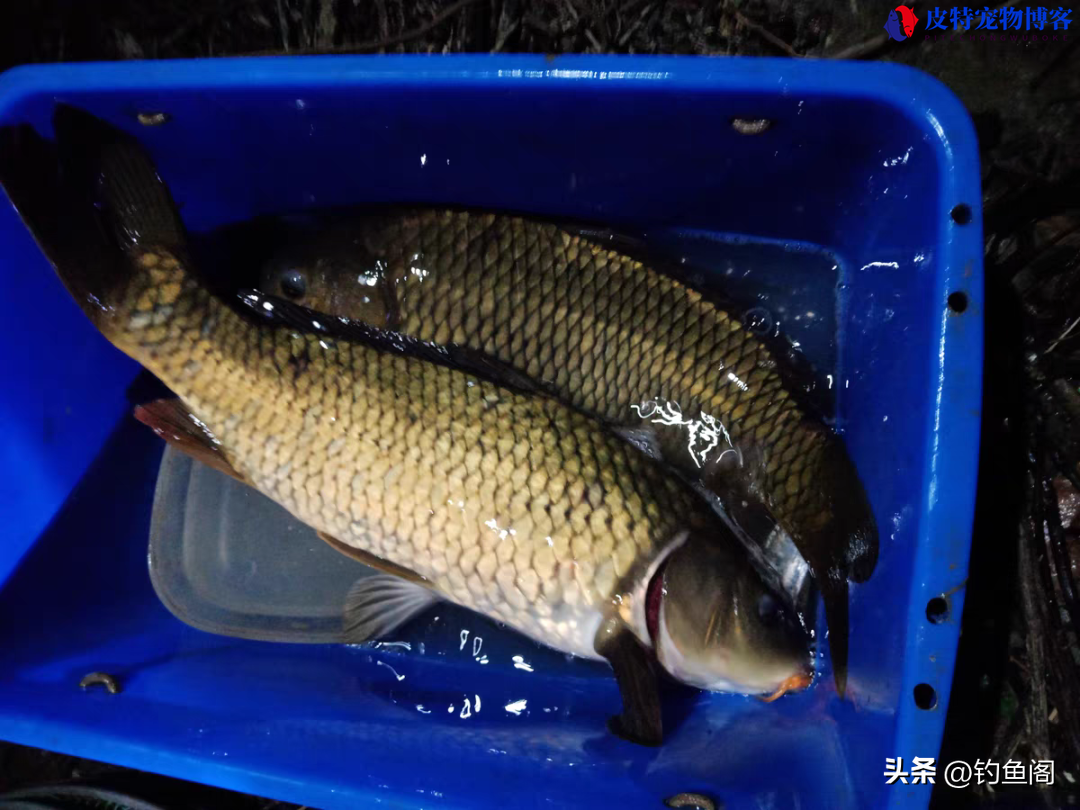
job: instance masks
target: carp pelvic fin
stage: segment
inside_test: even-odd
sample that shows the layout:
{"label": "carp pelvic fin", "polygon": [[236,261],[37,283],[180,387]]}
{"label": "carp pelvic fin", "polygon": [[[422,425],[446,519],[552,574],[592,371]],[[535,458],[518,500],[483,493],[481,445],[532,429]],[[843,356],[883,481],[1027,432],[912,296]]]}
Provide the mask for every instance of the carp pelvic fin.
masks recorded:
{"label": "carp pelvic fin", "polygon": [[440,599],[435,592],[421,584],[390,574],[377,574],[359,579],[353,586],[346,599],[343,630],[346,643],[360,643],[384,636],[398,628]]}

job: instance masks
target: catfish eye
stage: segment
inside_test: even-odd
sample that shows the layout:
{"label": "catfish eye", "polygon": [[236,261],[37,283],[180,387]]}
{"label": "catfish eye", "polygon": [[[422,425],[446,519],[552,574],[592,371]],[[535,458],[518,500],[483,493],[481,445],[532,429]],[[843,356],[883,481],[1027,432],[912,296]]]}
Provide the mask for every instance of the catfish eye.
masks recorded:
{"label": "catfish eye", "polygon": [[777,599],[769,593],[765,593],[760,598],[758,602],[758,615],[763,622],[770,625],[777,623],[781,617],[782,612],[781,607]]}
{"label": "catfish eye", "polygon": [[281,276],[280,283],[281,292],[288,298],[295,300],[301,299],[306,294],[306,281],[304,275],[297,270],[293,269],[287,271]]}

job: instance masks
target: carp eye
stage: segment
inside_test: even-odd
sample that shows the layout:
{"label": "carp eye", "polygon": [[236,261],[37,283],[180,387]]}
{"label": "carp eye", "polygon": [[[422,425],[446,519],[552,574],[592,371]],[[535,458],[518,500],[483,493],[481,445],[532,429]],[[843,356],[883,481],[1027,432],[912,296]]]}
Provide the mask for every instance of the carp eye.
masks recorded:
{"label": "carp eye", "polygon": [[766,593],[760,597],[758,604],[758,613],[761,620],[767,624],[774,624],[778,622],[782,613],[780,604],[775,597],[770,594]]}
{"label": "carp eye", "polygon": [[281,292],[288,298],[295,300],[301,299],[306,294],[306,281],[302,273],[296,270],[288,270],[282,276],[280,282]]}

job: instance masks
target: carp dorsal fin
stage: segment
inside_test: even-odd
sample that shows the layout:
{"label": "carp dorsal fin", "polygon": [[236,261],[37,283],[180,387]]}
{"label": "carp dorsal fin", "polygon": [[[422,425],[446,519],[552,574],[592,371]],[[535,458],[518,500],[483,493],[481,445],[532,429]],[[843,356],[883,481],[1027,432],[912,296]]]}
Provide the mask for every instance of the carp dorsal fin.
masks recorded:
{"label": "carp dorsal fin", "polygon": [[663,741],[663,727],[658,685],[652,655],[638,640],[630,629],[617,618],[609,618],[600,626],[594,645],[597,653],[606,659],[612,667],[619,689],[623,705],[623,713],[610,719],[609,728],[616,735],[630,742],[651,747],[659,746]]}
{"label": "carp dorsal fin", "polygon": [[323,336],[328,339],[363,344],[377,350],[416,358],[458,370],[499,386],[521,393],[548,394],[541,384],[505,362],[482,351],[455,343],[439,344],[421,340],[415,337],[340,316],[331,316],[314,311],[296,303],[256,290],[243,290],[239,295],[240,301],[263,320],[291,328],[303,333]]}
{"label": "carp dorsal fin", "polygon": [[317,536],[335,550],[344,555],[371,568],[399,577],[408,581],[430,586],[427,579],[413,570],[397,564],[371,553],[344,543],[328,533],[321,531],[316,531]]}
{"label": "carp dorsal fin", "polygon": [[648,264],[652,254],[647,243],[643,238],[615,230],[611,228],[561,222],[558,227],[570,234],[596,246],[622,254],[634,260]]}
{"label": "carp dorsal fin", "polygon": [[169,444],[211,468],[231,476],[245,485],[252,485],[228,460],[212,433],[200,422],[193,419],[191,412],[178,397],[154,400],[136,407],[133,414],[136,419],[149,427]]}
{"label": "carp dorsal fin", "polygon": [[343,629],[346,643],[360,643],[381,637],[393,631],[439,600],[438,594],[424,585],[390,574],[377,574],[357,580],[346,598]]}

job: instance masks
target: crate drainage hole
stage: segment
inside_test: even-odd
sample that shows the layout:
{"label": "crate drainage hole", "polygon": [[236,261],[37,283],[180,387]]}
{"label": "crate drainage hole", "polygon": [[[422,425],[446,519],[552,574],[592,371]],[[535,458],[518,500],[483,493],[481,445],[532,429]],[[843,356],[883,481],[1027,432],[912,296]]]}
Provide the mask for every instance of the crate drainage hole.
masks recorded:
{"label": "crate drainage hole", "polygon": [[928,601],[926,609],[926,615],[928,620],[933,624],[940,624],[946,621],[949,615],[949,604],[947,600],[944,596],[936,596]]}
{"label": "crate drainage hole", "polygon": [[968,299],[966,293],[960,291],[956,291],[949,294],[947,301],[948,306],[951,311],[958,314],[964,312],[968,305]]}
{"label": "crate drainage hole", "polygon": [[956,224],[965,225],[971,222],[972,216],[972,210],[969,205],[961,203],[955,206],[951,212],[951,218]]}
{"label": "crate drainage hole", "polygon": [[916,685],[913,691],[915,702],[918,708],[925,710],[931,710],[935,708],[937,704],[937,698],[935,689],[928,684],[923,683]]}

